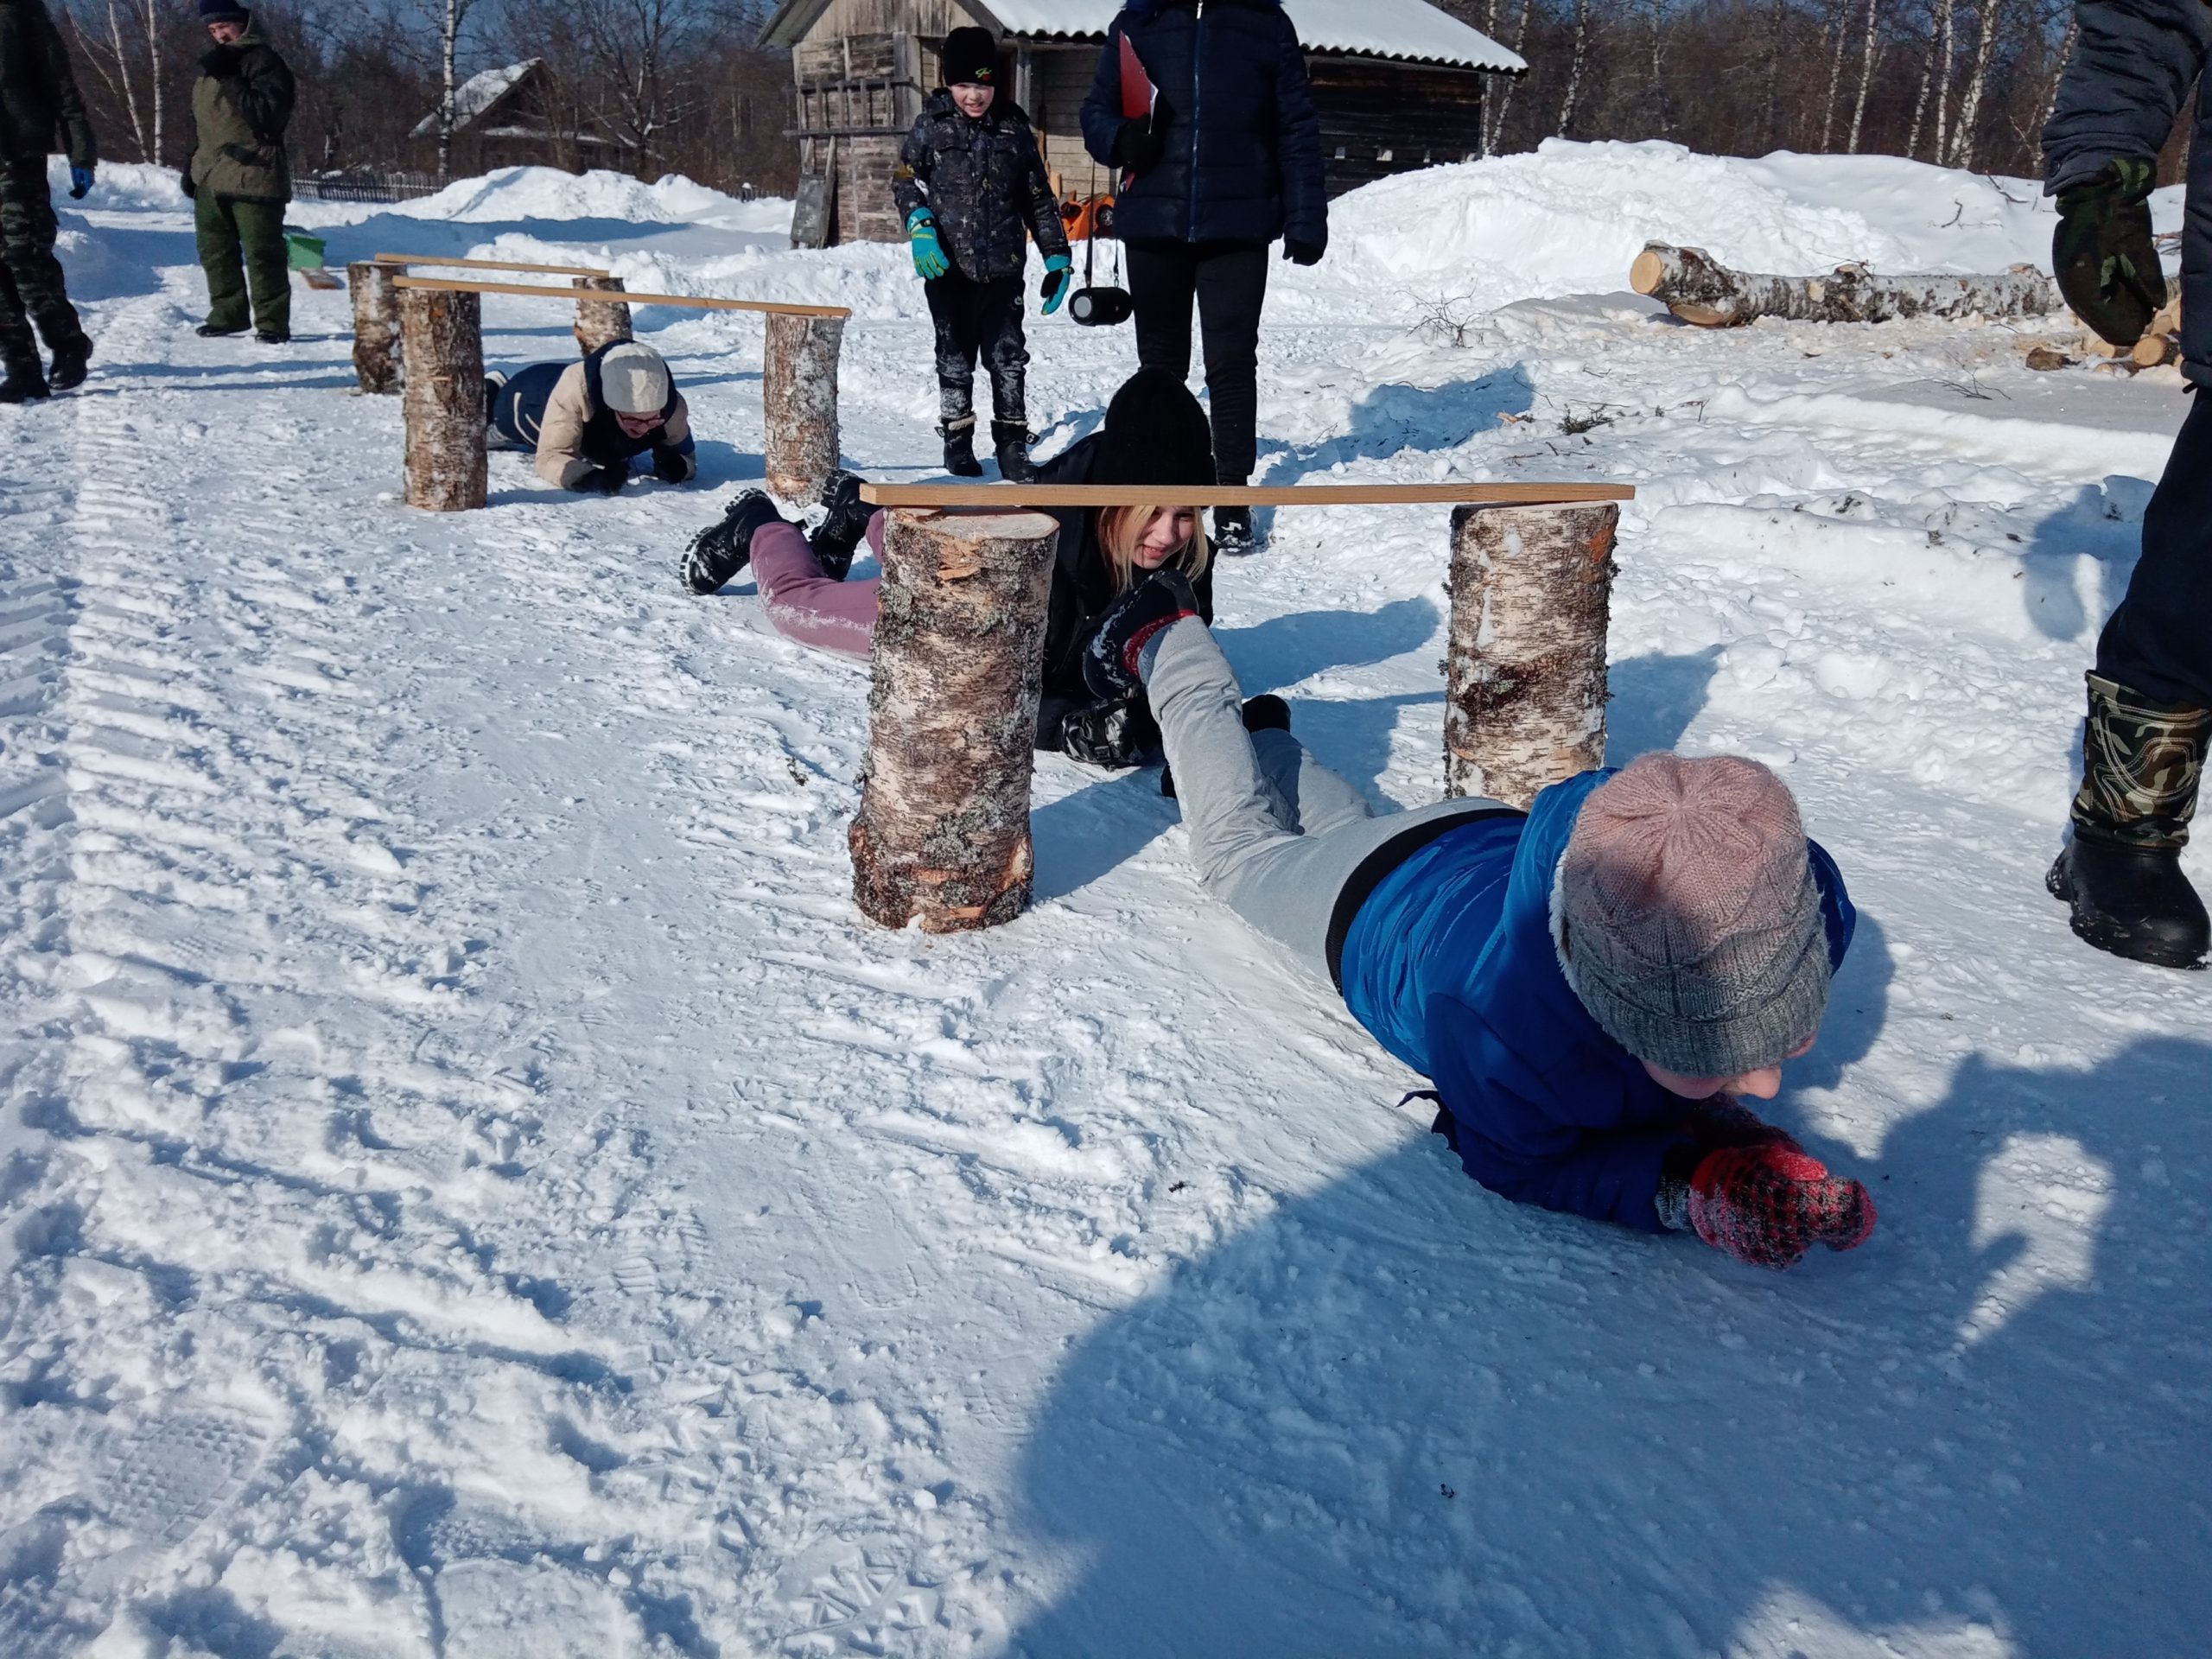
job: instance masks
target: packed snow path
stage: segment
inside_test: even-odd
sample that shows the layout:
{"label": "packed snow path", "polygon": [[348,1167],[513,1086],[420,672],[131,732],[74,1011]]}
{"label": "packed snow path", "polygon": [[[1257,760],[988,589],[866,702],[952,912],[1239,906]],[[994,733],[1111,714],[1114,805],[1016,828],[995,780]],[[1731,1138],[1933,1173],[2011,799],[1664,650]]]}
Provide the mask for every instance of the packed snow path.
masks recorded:
{"label": "packed snow path", "polygon": [[[1284,278],[1262,370],[1265,477],[1583,476],[1635,480],[1612,639],[1614,749],[1742,750],[1782,767],[1865,912],[1827,1029],[1774,1114],[1878,1195],[1874,1241],[1785,1276],[1492,1199],[1395,1103],[1414,1080],[1194,887],[1155,778],[1039,761],[1038,906],[1013,927],[957,940],[872,931],[851,911],[844,841],[864,739],[865,673],[768,633],[747,583],[701,602],[673,581],[682,541],[760,466],[758,324],[641,314],[694,401],[707,488],[564,499],[497,455],[486,512],[442,520],[397,505],[397,401],[350,397],[343,298],[302,295],[294,348],[200,341],[188,219],[127,169],[68,224],[99,356],[84,393],[0,417],[0,1652],[32,1656],[993,1655],[2061,1656],[2190,1652],[2212,1621],[2205,1465],[2212,1390],[2212,1020],[2204,979],[2122,965],[2077,946],[2039,882],[2063,820],[2085,665],[2183,403],[2170,380],[2025,373],[1999,329],[1677,328],[1582,268],[1586,243],[1658,234],[1782,270],[1877,245],[1894,267],[2029,257],[2049,224],[1985,181],[1901,164],[1707,163],[1669,149],[1560,147],[1340,203],[1332,264]],[[338,258],[416,237],[447,252],[603,254],[632,278],[849,299],[845,442],[855,465],[915,477],[930,458],[926,328],[901,250],[777,252],[770,211],[692,190],[518,177],[330,233]],[[1439,787],[1442,509],[1283,514],[1268,552],[1224,569],[1222,635],[1250,691],[1285,693],[1301,735],[1380,799],[1424,801]],[[1129,360],[1128,335],[1038,324],[1035,420],[1052,446],[1090,429]],[[507,365],[569,350],[562,313],[491,302],[491,357]],[[1532,300],[1482,288],[1497,235],[1520,237]],[[1414,326],[1452,262],[1477,274],[1453,328]]]}

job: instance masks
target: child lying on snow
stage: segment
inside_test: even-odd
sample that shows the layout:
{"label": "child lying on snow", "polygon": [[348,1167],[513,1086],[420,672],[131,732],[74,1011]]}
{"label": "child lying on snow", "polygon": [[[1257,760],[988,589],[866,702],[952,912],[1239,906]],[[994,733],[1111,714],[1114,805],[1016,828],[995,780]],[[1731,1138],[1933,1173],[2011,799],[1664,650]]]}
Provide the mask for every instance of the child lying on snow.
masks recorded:
{"label": "child lying on snow", "polygon": [[1778,1093],[1782,1063],[1811,1048],[1856,918],[1833,860],[1804,836],[1794,798],[1776,774],[1751,760],[1647,754],[1623,770],[1590,772],[1541,791],[1529,813],[1465,798],[1379,818],[1348,782],[1319,764],[1287,730],[1247,731],[1236,679],[1177,573],[1165,569],[1135,587],[1104,620],[1085,660],[1092,689],[1103,697],[1143,687],[1161,730],[1200,882],[1246,920],[1338,986],[1354,1017],[1395,1055],[1435,1082],[1442,1109],[1436,1122],[1475,1179],[1503,1197],[1650,1230],[1686,1230],[1746,1263],[1786,1268],[1817,1242],[1849,1250],[1872,1233],[1876,1209],[1861,1183],[1840,1179],[1736,1102]]}

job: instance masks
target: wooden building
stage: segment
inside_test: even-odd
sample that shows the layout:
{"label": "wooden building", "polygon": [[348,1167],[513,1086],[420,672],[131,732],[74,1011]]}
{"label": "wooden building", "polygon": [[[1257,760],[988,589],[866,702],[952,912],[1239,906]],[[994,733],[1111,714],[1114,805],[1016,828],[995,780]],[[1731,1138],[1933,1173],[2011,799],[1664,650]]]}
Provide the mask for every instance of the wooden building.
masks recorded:
{"label": "wooden building", "polygon": [[[792,50],[796,87],[792,134],[801,148],[802,201],[817,198],[827,214],[826,240],[899,240],[905,233],[892,201],[890,179],[898,150],[928,92],[939,84],[938,48],[950,29],[975,23],[991,29],[1002,41],[1002,81],[1036,124],[1047,163],[1064,197],[1109,192],[1112,181],[1086,154],[1078,120],[1103,41],[1123,0],[783,0],[764,30],[764,43]],[[1493,74],[1525,73],[1522,59],[1424,0],[1285,0],[1308,55],[1332,196],[1390,174],[1473,157],[1479,150],[1485,86]]]}
{"label": "wooden building", "polygon": [[[451,168],[453,176],[471,176],[510,166],[541,166],[579,173],[592,168],[626,168],[632,157],[625,146],[569,106],[543,60],[536,60],[480,73],[455,88]],[[410,138],[417,162],[427,166],[435,156],[439,115],[435,109],[415,126]]]}

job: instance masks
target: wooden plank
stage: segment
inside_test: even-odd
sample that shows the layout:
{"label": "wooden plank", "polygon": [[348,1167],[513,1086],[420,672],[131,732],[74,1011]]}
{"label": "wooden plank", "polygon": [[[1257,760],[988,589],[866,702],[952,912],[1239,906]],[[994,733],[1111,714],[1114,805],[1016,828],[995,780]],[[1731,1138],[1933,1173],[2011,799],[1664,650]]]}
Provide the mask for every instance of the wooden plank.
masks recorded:
{"label": "wooden plank", "polygon": [[[691,308],[754,312],[772,315],[844,319],[851,315],[848,308],[704,296],[626,293],[623,300],[631,306],[659,305]],[[543,285],[508,284],[479,281],[459,281],[402,276],[394,280],[399,289],[424,289],[442,291],[556,298],[574,304],[580,295],[574,288],[557,289]]]}
{"label": "wooden plank", "polygon": [[1110,506],[1289,506],[1350,505],[1545,505],[1635,499],[1635,487],[1624,485],[1530,482],[1492,483],[1468,481],[1430,484],[1337,484],[1274,486],[1145,486],[993,484],[970,485],[862,483],[861,498],[871,505],[890,508]]}
{"label": "wooden plank", "polygon": [[443,258],[392,253],[379,253],[373,256],[373,263],[399,266],[493,270],[580,276],[606,276],[612,273],[598,268],[459,258]]}

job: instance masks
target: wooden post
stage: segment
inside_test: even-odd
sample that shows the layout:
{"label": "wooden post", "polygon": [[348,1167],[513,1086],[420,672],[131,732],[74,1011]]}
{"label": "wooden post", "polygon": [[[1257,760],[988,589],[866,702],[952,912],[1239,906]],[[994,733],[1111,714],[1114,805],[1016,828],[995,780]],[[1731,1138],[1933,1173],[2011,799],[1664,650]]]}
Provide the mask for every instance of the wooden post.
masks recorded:
{"label": "wooden post", "polygon": [[403,409],[405,434],[405,501],[410,506],[440,512],[482,508],[486,499],[486,416],[481,337],[481,298],[477,295],[431,290],[402,289],[400,311],[407,370]]}
{"label": "wooden post", "polygon": [[872,727],[860,810],[849,833],[857,906],[873,921],[896,929],[918,918],[925,931],[950,932],[995,925],[1019,916],[1029,901],[1033,861],[1029,810],[1034,731],[1041,689],[1042,641],[1058,526],[1051,516],[1033,512],[895,510],[889,514],[882,556],[883,580],[873,648]]}
{"label": "wooden post", "polygon": [[[578,302],[574,332],[580,351],[587,355],[606,345],[633,339],[630,308],[627,303],[585,300]],[[573,284],[579,289],[618,293],[625,291],[624,279],[611,276],[575,277]]]}
{"label": "wooden post", "polygon": [[766,473],[768,490],[791,502],[813,502],[841,459],[837,378],[843,325],[842,319],[772,315],[767,318],[763,385],[766,423]]}
{"label": "wooden post", "polygon": [[1599,504],[1525,507],[1461,507],[1454,512],[1445,741],[1446,794],[1492,798],[1524,810],[1541,788],[1605,764],[1610,589],[1618,506]]}
{"label": "wooden post", "polygon": [[395,268],[374,262],[351,263],[346,269],[353,301],[355,332],[353,358],[359,390],[371,394],[394,394],[400,389],[400,328]]}

